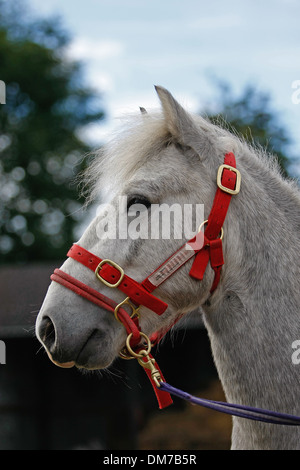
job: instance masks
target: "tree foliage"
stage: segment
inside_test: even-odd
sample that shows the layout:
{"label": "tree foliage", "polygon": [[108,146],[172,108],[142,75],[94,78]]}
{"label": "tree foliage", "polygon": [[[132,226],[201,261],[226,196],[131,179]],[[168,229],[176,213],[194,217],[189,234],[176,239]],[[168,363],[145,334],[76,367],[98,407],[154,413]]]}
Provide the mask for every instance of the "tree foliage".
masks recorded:
{"label": "tree foliage", "polygon": [[221,81],[217,81],[217,88],[219,96],[216,100],[218,104],[217,111],[207,111],[208,116],[212,122],[225,122],[228,129],[235,134],[243,137],[246,141],[260,145],[268,153],[274,154],[278,157],[278,161],[284,175],[288,176],[289,172],[288,167],[291,160],[288,155],[289,151],[290,139],[286,130],[280,122],[279,116],[272,108],[272,104],[270,95],[263,91],[258,90],[255,86],[251,85],[246,86],[240,96],[234,96],[231,86],[227,83]]}
{"label": "tree foliage", "polygon": [[57,19],[43,20],[29,20],[27,12],[15,14],[12,1],[9,8],[5,2],[0,0],[0,79],[6,83],[6,104],[0,105],[0,260],[4,262],[34,260],[56,259],[64,256],[73,239],[73,231],[81,216],[77,190],[74,180],[76,175],[82,168],[82,157],[90,149],[79,136],[83,126],[103,118],[103,113],[100,98],[94,92],[83,84],[82,69],[80,63],[69,60],[65,52],[70,39]]}

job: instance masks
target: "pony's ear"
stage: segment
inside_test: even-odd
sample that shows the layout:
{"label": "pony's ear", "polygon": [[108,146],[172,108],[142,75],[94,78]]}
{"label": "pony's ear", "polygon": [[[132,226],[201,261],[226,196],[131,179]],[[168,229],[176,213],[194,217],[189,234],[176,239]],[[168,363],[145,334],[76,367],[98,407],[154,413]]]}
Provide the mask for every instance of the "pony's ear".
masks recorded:
{"label": "pony's ear", "polygon": [[203,146],[207,146],[209,138],[208,139],[207,125],[203,119],[203,126],[197,126],[193,118],[174,98],[169,91],[164,88],[159,86],[154,86],[161,102],[164,116],[169,131],[174,138],[180,143],[193,148],[198,153],[203,150]]}

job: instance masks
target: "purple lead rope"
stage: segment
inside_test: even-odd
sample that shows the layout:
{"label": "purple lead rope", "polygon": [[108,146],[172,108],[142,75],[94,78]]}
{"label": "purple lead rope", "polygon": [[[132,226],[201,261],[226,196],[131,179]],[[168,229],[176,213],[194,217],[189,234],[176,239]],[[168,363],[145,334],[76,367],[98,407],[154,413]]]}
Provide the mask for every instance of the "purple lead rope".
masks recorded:
{"label": "purple lead rope", "polygon": [[222,402],[204,399],[193,396],[162,381],[160,384],[160,389],[192,403],[198,405],[228,414],[244,418],[263,422],[267,423],[294,426],[300,426],[300,417],[283,413],[280,413],[258,408]]}

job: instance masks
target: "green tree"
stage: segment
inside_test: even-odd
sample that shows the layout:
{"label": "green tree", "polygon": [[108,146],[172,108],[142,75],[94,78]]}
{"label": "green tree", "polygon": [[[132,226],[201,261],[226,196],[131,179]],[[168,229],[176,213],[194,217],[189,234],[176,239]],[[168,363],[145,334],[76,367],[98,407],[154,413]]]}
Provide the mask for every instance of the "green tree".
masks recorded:
{"label": "green tree", "polygon": [[263,91],[259,91],[255,86],[251,85],[246,86],[240,96],[235,96],[230,85],[222,81],[217,81],[217,88],[219,97],[216,100],[217,104],[217,110],[210,110],[206,112],[211,121],[216,123],[225,122],[228,130],[240,136],[243,136],[246,141],[258,144],[268,152],[277,155],[280,166],[284,175],[288,176],[288,167],[292,160],[289,156],[289,146],[291,142],[290,138],[285,128],[281,123],[277,113],[272,108],[271,98],[269,94]]}
{"label": "green tree", "polygon": [[4,262],[53,259],[64,257],[73,239],[74,228],[82,216],[77,188],[74,182],[76,174],[83,169],[83,155],[90,150],[80,137],[80,131],[85,125],[103,118],[103,113],[100,98],[95,92],[84,85],[81,63],[68,60],[65,51],[70,39],[56,17],[49,20],[31,20],[27,10],[22,9],[22,5],[0,1],[0,79],[6,83],[6,104],[0,104],[0,261]]}

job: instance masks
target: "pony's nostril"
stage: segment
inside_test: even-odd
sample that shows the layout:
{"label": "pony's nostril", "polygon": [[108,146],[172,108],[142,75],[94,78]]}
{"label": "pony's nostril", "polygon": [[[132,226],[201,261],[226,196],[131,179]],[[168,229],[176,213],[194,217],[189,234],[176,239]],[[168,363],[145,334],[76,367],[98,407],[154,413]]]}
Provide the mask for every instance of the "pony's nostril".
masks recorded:
{"label": "pony's nostril", "polygon": [[76,357],[73,351],[68,348],[68,343],[64,344],[59,344],[59,338],[55,324],[51,319],[51,318],[45,315],[41,320],[38,329],[38,339],[42,342],[51,361],[55,364],[60,367],[67,368],[73,367],[75,363],[72,356]]}
{"label": "pony's nostril", "polygon": [[49,351],[50,353],[55,343],[56,337],[56,335],[54,325],[52,321],[49,317],[44,317],[40,326],[40,330],[39,332],[41,340]]}

